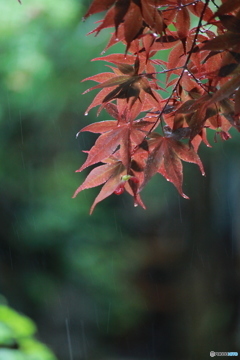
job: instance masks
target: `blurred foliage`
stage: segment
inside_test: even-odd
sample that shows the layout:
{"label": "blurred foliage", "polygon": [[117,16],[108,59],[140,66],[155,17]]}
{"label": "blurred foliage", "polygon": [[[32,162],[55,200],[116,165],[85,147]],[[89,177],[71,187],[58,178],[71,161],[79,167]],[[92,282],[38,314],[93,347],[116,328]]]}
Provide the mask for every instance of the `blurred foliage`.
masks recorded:
{"label": "blurred foliage", "polygon": [[30,319],[25,316],[21,315],[6,305],[0,304],[0,359],[9,360],[56,360],[56,358],[52,352],[44,345],[35,339],[34,336],[36,332],[36,327],[34,323]]}
{"label": "blurred foliage", "polygon": [[[0,130],[1,144],[0,155],[1,163],[0,176],[2,201],[1,206],[2,224],[3,251],[1,258],[6,265],[3,283],[5,295],[25,311],[29,311],[29,303],[34,317],[34,310],[45,305],[42,294],[47,292],[49,298],[54,302],[61,286],[59,282],[71,281],[77,287],[90,287],[93,296],[100,303],[99,322],[107,323],[106,310],[111,302],[111,315],[119,324],[111,330],[117,332],[132,325],[138,317],[141,302],[135,290],[131,288],[128,274],[135,270],[142,256],[141,245],[122,232],[117,223],[121,213],[129,212],[129,204],[116,197],[108,201],[90,218],[88,214],[90,205],[94,196],[93,192],[87,192],[75,199],[71,198],[78,185],[83,179],[83,175],[73,173],[83,163],[82,149],[88,149],[94,139],[85,135],[76,140],[75,135],[84,124],[94,121],[95,111],[86,118],[84,112],[93,95],[82,97],[81,93],[85,90],[86,86],[80,82],[85,77],[97,72],[104,65],[96,62],[90,68],[89,63],[91,59],[99,55],[107,41],[108,34],[90,38],[85,35],[93,28],[94,16],[91,22],[82,23],[81,19],[88,6],[87,2],[76,0],[43,1],[33,0],[24,0],[21,6],[16,2],[0,2],[0,74],[1,78],[0,91]],[[19,268],[18,278],[11,283],[15,268]],[[112,279],[118,283],[112,288]],[[121,203],[124,210],[118,210]]]}

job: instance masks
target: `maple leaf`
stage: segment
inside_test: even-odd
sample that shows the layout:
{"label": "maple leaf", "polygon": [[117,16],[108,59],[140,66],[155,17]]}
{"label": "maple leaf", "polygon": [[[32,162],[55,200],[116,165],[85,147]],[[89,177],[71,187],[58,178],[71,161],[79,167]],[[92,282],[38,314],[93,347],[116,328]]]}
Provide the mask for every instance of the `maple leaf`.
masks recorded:
{"label": "maple leaf", "polygon": [[205,4],[201,1],[197,1],[199,2],[190,3],[188,7],[188,8],[195,16],[200,17],[202,16],[203,20],[207,22],[207,23],[211,23],[212,18],[213,20],[214,15],[212,11],[209,7],[204,8],[205,6]]}
{"label": "maple leaf", "polygon": [[84,19],[85,19],[91,15],[93,15],[93,14],[107,10],[115,3],[115,0],[104,0],[98,1],[100,0],[94,0],[91,4],[87,12],[84,17]]}
{"label": "maple leaf", "polygon": [[147,0],[94,0],[84,17],[84,19],[93,14],[107,10],[108,11],[105,17],[102,21],[102,24],[92,31],[98,34],[102,29],[113,26],[116,28],[115,37],[117,37],[118,29],[119,25],[123,24],[125,40],[128,48],[130,44],[146,26],[156,33],[161,34],[164,29],[164,21],[160,11],[156,8],[160,5],[165,5],[166,2],[158,1],[155,2]]}
{"label": "maple leaf", "polygon": [[[87,112],[93,107],[102,103],[104,108],[106,103],[111,101],[115,99],[126,99],[128,103],[128,101],[132,98],[130,106],[131,108],[138,98],[139,99],[142,92],[146,93],[150,99],[151,103],[155,106],[160,107],[159,99],[161,99],[161,97],[151,89],[151,85],[147,78],[154,79],[154,76],[150,74],[138,73],[139,67],[139,58],[136,56],[134,66],[127,64],[119,63],[117,68],[113,69],[118,73],[122,73],[123,75],[115,75],[111,73],[103,73],[83,80],[93,80],[101,83],[87,90],[82,94],[84,94],[92,90],[97,89],[115,87],[112,91],[107,90],[108,92],[106,96],[106,92],[97,95],[97,100],[95,98],[88,108],[86,112]],[[107,79],[104,81],[105,77]]]}
{"label": "maple leaf", "polygon": [[131,156],[132,148],[141,143],[149,130],[153,126],[153,122],[142,119],[133,121],[133,118],[138,115],[140,108],[138,108],[132,111],[128,112],[127,109],[120,114],[115,104],[109,104],[106,108],[110,114],[119,121],[112,120],[104,121],[91,124],[81,129],[79,133],[87,131],[94,133],[101,133],[94,146],[89,150],[87,159],[78,171],[81,171],[91,165],[93,165],[104,160],[112,154],[113,154],[120,144],[120,155],[121,161],[128,170],[131,160]]}
{"label": "maple leaf", "polygon": [[[92,188],[104,184],[102,188],[97,196],[94,201],[90,209],[90,214],[92,214],[96,205],[100,202],[114,193],[117,195],[123,194],[125,187],[129,194],[133,196],[135,200],[135,206],[139,205],[145,208],[145,206],[141,199],[140,195],[137,193],[138,189],[138,181],[137,177],[131,175],[127,175],[127,171],[125,167],[115,156],[111,158],[107,159],[107,163],[99,166],[93,169],[88,175],[85,180],[79,188],[74,192],[73,199],[82,191],[86,189]],[[77,170],[78,173],[80,170]]]}
{"label": "maple leaf", "polygon": [[193,148],[179,141],[156,134],[153,139],[149,141],[150,150],[145,169],[145,179],[140,189],[141,190],[143,188],[153,175],[155,175],[157,172],[163,175],[166,179],[174,184],[181,196],[188,198],[183,192],[182,188],[183,174],[182,164],[181,160],[188,162],[198,164],[203,176],[205,174],[203,168],[202,162]]}
{"label": "maple leaf", "polygon": [[190,26],[190,17],[189,12],[187,8],[183,7],[182,9],[181,7],[177,13],[176,19],[176,23],[177,33],[183,45],[184,52],[186,55],[186,45],[187,37],[189,32]]}
{"label": "maple leaf", "polygon": [[[93,0],[84,18],[106,10],[105,16],[91,33],[97,34],[104,28],[115,27],[114,32],[104,51],[118,42],[122,42],[126,47],[125,54],[112,54],[94,59],[106,61],[114,65],[107,65],[113,72],[106,72],[92,76],[84,80],[92,80],[99,83],[84,92],[96,89],[100,90],[88,107],[87,112],[94,107],[100,105],[98,113],[104,108],[115,120],[108,120],[88,125],[81,130],[100,134],[94,145],[87,153],[87,159],[78,171],[100,162],[105,163],[91,171],[85,181],[77,190],[75,195],[84,189],[104,184],[91,209],[91,213],[97,203],[114,193],[119,195],[126,191],[134,198],[134,203],[145,208],[139,194],[151,177],[157,173],[162,174],[168,181],[172,182],[182,196],[187,198],[182,189],[183,175],[182,161],[196,163],[204,176],[203,166],[197,152],[201,141],[210,147],[207,137],[207,128],[215,130],[215,142],[219,136],[223,141],[230,138],[228,131],[233,125],[240,132],[240,46],[239,42],[240,26],[240,0],[223,0],[219,7],[213,2],[209,8],[210,0],[203,1],[173,0]],[[158,84],[157,74],[164,77],[168,94],[167,98],[163,99],[156,90],[164,90]],[[169,49],[167,62],[161,58],[162,51]],[[198,18],[197,26],[193,27],[191,13]],[[160,125],[164,136],[152,132]],[[147,114],[143,118],[137,119],[143,111]],[[155,70],[158,65],[162,67],[161,71]],[[213,13],[212,6],[216,6],[217,11]],[[188,138],[188,145],[181,141]]]}
{"label": "maple leaf", "polygon": [[105,183],[100,192],[94,201],[93,205],[91,206],[90,213],[91,215],[97,203],[98,203],[106,198],[112,194],[118,187],[122,182],[122,177],[125,173],[126,176],[126,170],[124,166],[118,161],[114,162],[116,163],[110,164],[105,164],[97,167],[91,171],[83,183],[75,192],[73,196],[74,197],[83,190],[101,185],[101,184]]}

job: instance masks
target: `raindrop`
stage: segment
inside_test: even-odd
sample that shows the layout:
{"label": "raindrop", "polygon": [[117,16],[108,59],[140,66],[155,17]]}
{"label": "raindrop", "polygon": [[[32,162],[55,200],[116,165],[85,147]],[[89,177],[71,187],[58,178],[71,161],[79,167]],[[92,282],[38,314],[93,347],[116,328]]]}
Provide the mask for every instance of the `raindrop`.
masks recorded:
{"label": "raindrop", "polygon": [[115,38],[116,43],[118,41],[120,40],[117,38]]}
{"label": "raindrop", "polygon": [[85,112],[84,115],[87,116],[88,114],[88,112]]}
{"label": "raindrop", "polygon": [[19,117],[20,127],[21,135],[21,139],[22,145],[24,143],[23,140],[23,132],[22,121],[21,112],[19,112]]}
{"label": "raindrop", "polygon": [[138,203],[135,202],[134,205],[134,207],[138,207]]}
{"label": "raindrop", "polygon": [[171,181],[167,178],[166,179],[167,181]]}
{"label": "raindrop", "polygon": [[83,351],[83,359],[86,360],[87,358],[87,343],[85,333],[85,326],[84,321],[81,321],[82,335]]}
{"label": "raindrop", "polygon": [[66,317],[65,321],[67,334],[68,345],[69,351],[70,360],[73,360],[73,356],[72,347],[70,334],[69,327],[68,319]]}
{"label": "raindrop", "polygon": [[110,301],[109,304],[108,314],[107,327],[107,334],[109,331],[110,319],[111,305],[112,305]]}

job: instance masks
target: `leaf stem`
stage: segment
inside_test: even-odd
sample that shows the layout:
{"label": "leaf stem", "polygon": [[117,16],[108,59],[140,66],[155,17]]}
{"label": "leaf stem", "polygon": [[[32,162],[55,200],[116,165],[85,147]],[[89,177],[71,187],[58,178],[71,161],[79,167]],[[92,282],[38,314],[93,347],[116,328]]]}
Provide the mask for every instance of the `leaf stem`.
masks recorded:
{"label": "leaf stem", "polygon": [[200,31],[202,24],[203,17],[206,9],[208,5],[210,0],[206,0],[206,1],[202,10],[201,16],[200,16],[198,24],[196,28],[196,30],[192,45],[189,52],[188,53],[187,58],[184,65],[180,68],[182,68],[182,71],[180,75],[178,80],[173,89],[170,98],[169,96],[159,115],[157,120],[153,126],[149,131],[147,135],[149,135],[157,122],[160,119],[162,119],[162,116],[173,95],[176,91],[178,87],[183,76],[185,70],[187,70],[187,66],[191,58],[193,51],[194,48],[196,44],[198,35]]}

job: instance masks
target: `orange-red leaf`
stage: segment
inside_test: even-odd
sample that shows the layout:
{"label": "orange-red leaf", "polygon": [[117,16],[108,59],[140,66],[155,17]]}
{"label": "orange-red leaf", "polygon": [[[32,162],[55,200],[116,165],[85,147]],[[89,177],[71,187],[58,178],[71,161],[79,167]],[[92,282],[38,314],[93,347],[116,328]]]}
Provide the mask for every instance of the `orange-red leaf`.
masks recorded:
{"label": "orange-red leaf", "polygon": [[176,22],[177,33],[179,37],[182,41],[184,46],[184,53],[186,53],[186,40],[189,32],[190,26],[190,18],[188,10],[186,7],[183,7],[179,9],[177,13]]}
{"label": "orange-red leaf", "polygon": [[115,162],[114,164],[105,164],[97,167],[92,170],[86,178],[82,185],[76,190],[73,196],[74,197],[76,197],[78,193],[82,191],[83,190],[95,187],[100,185],[104,183],[112,176],[115,171],[116,168],[119,167],[119,163]]}
{"label": "orange-red leaf", "polygon": [[170,138],[163,137],[159,135],[156,135],[155,139],[146,164],[145,172],[145,179],[141,187],[142,189],[153,175],[158,172],[162,174],[167,180],[173,183],[179,192],[183,197],[187,198],[187,196],[183,193],[182,188],[182,182],[183,178],[182,165],[181,160],[197,164],[199,166],[202,173],[204,175],[203,167],[200,159],[196,153],[193,148],[183,143]]}
{"label": "orange-red leaf", "polygon": [[91,165],[98,163],[110,156],[116,149],[120,142],[121,136],[121,134],[123,130],[122,128],[117,129],[119,128],[115,129],[115,131],[109,131],[103,134],[96,140],[95,145],[89,150],[87,159],[85,162],[79,170],[80,171]]}
{"label": "orange-red leaf", "polygon": [[116,121],[112,120],[107,120],[109,121],[104,121],[98,122],[88,125],[80,130],[78,134],[81,132],[90,131],[88,132],[97,133],[104,133],[112,130],[116,125]]}
{"label": "orange-red leaf", "polygon": [[103,200],[112,194],[118,187],[122,182],[122,176],[126,174],[126,170],[120,162],[119,166],[116,167],[112,175],[104,185],[101,190],[97,197],[95,198],[94,202],[91,207],[90,212],[91,215],[96,205]]}

